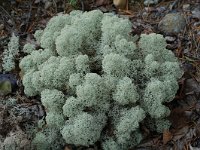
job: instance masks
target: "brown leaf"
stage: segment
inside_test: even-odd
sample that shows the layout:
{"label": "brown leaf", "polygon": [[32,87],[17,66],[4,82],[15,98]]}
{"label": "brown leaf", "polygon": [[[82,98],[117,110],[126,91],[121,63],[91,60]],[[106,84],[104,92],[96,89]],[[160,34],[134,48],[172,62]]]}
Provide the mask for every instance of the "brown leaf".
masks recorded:
{"label": "brown leaf", "polygon": [[73,149],[67,146],[65,146],[64,150],[71,150]]}
{"label": "brown leaf", "polygon": [[164,145],[168,143],[172,138],[173,137],[171,132],[168,130],[164,130],[163,135],[163,143]]}

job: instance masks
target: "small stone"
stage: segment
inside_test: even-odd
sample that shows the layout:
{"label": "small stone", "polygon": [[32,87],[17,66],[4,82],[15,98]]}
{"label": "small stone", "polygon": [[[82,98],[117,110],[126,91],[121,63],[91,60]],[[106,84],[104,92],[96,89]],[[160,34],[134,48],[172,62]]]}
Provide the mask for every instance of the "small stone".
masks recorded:
{"label": "small stone", "polygon": [[159,23],[158,26],[159,30],[165,33],[166,34],[175,34],[179,33],[184,29],[186,25],[186,21],[184,17],[181,13],[172,13],[168,14],[164,17],[163,18]]}
{"label": "small stone", "polygon": [[186,11],[190,10],[190,4],[184,4],[182,8],[184,8],[182,9]]}
{"label": "small stone", "polygon": [[176,40],[176,38],[171,36],[166,36],[165,38],[167,42],[172,42]]}

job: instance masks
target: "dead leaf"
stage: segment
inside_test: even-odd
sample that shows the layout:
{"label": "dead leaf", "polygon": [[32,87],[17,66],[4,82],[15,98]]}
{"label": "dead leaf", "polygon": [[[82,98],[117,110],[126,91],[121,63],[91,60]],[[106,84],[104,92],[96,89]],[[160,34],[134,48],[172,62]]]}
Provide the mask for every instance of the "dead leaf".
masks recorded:
{"label": "dead leaf", "polygon": [[172,123],[172,127],[176,129],[179,129],[183,127],[187,126],[187,125],[190,120],[187,116],[186,117],[185,111],[190,110],[190,107],[188,106],[183,106],[185,107],[177,108],[176,108],[172,110],[169,118]]}
{"label": "dead leaf", "polygon": [[173,137],[172,133],[168,130],[164,130],[163,135],[163,143],[164,145],[168,143],[172,138]]}
{"label": "dead leaf", "polygon": [[67,146],[65,146],[64,150],[71,150],[73,149]]}

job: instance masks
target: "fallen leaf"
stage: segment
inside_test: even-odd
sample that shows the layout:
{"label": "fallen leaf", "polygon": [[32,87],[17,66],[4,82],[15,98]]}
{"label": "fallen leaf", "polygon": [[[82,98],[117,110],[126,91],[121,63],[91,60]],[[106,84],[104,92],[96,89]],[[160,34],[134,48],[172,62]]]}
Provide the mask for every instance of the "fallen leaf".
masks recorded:
{"label": "fallen leaf", "polygon": [[73,150],[67,146],[65,146],[64,150]]}
{"label": "fallen leaf", "polygon": [[172,133],[168,130],[164,130],[163,135],[163,144],[167,144],[172,138],[173,137]]}

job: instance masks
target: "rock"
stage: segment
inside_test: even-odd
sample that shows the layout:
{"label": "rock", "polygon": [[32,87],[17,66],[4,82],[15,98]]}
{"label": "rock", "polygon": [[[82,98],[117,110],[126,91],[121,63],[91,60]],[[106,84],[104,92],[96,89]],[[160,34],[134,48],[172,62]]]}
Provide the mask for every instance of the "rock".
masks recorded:
{"label": "rock", "polygon": [[158,26],[159,30],[165,33],[166,34],[175,34],[179,33],[184,29],[186,25],[186,21],[184,17],[181,13],[169,13],[171,14],[167,14],[159,23]]}

